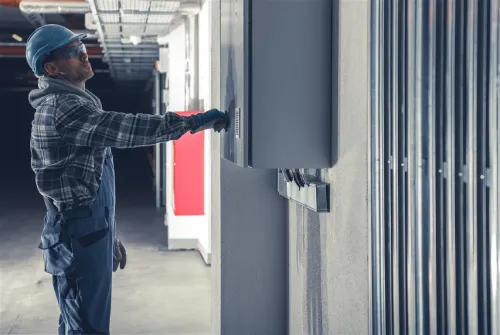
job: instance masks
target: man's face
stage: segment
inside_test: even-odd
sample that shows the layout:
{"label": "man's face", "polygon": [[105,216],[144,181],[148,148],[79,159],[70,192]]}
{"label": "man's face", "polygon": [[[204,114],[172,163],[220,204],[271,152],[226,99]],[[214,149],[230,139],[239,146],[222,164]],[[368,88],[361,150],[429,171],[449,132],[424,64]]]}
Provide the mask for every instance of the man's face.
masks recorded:
{"label": "man's face", "polygon": [[81,41],[77,40],[55,51],[54,56],[45,66],[46,70],[52,75],[56,76],[61,76],[71,82],[84,82],[93,77],[94,73],[88,59],[88,55]]}

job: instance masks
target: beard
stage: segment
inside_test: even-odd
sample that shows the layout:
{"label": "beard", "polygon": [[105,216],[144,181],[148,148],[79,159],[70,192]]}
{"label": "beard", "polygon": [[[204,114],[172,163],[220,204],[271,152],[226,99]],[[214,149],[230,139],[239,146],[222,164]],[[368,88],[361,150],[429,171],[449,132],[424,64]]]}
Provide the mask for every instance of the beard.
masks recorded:
{"label": "beard", "polygon": [[72,74],[67,76],[67,80],[68,79],[73,82],[84,82],[92,78],[94,75],[92,68],[86,67],[82,67],[72,73]]}

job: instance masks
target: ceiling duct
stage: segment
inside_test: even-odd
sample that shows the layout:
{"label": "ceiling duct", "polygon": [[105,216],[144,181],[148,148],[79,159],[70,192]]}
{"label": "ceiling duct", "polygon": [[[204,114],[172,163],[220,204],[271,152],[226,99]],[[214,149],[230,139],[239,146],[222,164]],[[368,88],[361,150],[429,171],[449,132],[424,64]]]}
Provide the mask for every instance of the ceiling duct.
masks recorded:
{"label": "ceiling duct", "polygon": [[41,14],[83,14],[91,11],[90,10],[88,3],[84,1],[74,1],[70,0],[60,1],[47,1],[27,0],[23,0],[19,2],[19,7],[22,12],[30,14],[36,13]]}
{"label": "ceiling duct", "polygon": [[85,28],[96,30],[98,35],[98,40],[104,52],[104,60],[109,66],[112,76],[119,81],[143,81],[151,77],[150,69],[154,66],[154,61],[159,59],[159,44],[165,44],[165,38],[171,31],[184,22],[186,16],[195,15],[201,10],[201,0],[87,0],[91,16],[87,14],[85,20]]}
{"label": "ceiling duct", "polygon": [[21,0],[0,0],[0,5],[1,5],[9,7],[18,7]]}
{"label": "ceiling duct", "polygon": [[[91,13],[89,4],[84,0],[65,0],[61,1],[51,0],[25,0],[15,1],[9,0],[11,6],[18,3],[21,11],[30,14],[34,13],[45,14],[80,14]],[[99,15],[110,14],[120,14],[125,16],[134,15],[160,16],[167,14],[194,15],[198,13],[201,9],[201,2],[197,0],[185,1],[170,1],[166,0],[165,3],[169,3],[171,9],[169,10],[157,12],[153,11],[127,10],[115,11],[98,11]],[[143,0],[144,3],[149,0]]]}
{"label": "ceiling duct", "polygon": [[[25,57],[26,47],[26,43],[0,43],[0,58],[4,58]],[[87,52],[90,58],[100,58],[103,56],[101,48],[97,45],[87,44]]]}

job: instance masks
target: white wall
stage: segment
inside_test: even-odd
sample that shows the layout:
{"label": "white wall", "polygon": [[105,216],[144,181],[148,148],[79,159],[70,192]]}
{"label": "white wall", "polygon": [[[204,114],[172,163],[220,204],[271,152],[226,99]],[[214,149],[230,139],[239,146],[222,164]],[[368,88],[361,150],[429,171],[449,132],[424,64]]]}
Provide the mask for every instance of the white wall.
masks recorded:
{"label": "white wall", "polygon": [[[185,61],[186,56],[185,51],[185,26],[182,24],[171,32],[168,37],[169,48],[168,57],[168,78],[169,96],[168,111],[181,111],[185,110],[186,104],[185,93],[185,69],[182,65]],[[178,224],[173,211],[174,202],[173,177],[173,142],[166,142],[166,208],[165,223],[168,228],[169,246],[171,243],[171,239],[178,239],[186,235],[191,235],[190,233],[184,234],[182,230],[179,232]]]}
{"label": "white wall", "polygon": [[[212,108],[211,101],[211,67],[210,22],[209,18],[210,12],[210,5],[208,0],[203,5],[198,17],[198,87],[199,103],[198,105],[201,110],[206,110]],[[205,134],[205,148],[204,152],[205,160],[204,188],[205,194],[205,208],[206,224],[204,228],[200,230],[200,234],[199,238],[200,248],[208,255],[204,256],[206,263],[211,263],[211,172],[211,162],[212,158],[211,153],[211,132],[207,131]]]}
{"label": "white wall", "polygon": [[186,59],[185,46],[185,25],[182,24],[170,33],[168,38],[169,42],[169,75],[168,73],[169,81],[169,111],[182,111],[186,109],[187,102],[185,96],[185,87],[186,83],[185,78],[185,63]]}
{"label": "white wall", "polygon": [[[220,200],[221,194],[220,161],[220,136],[212,131],[211,136],[211,158],[210,162],[211,176],[210,180],[211,186],[211,210],[210,214],[211,230],[212,272],[211,309],[211,329],[213,335],[221,334],[221,298],[222,290],[221,261],[221,219]],[[208,4],[208,12],[210,31],[210,78],[211,86],[210,91],[211,105],[217,107],[221,105],[220,102],[220,0],[206,0],[205,3]]]}
{"label": "white wall", "polygon": [[[169,111],[185,111],[196,107],[198,99],[210,100],[209,92],[210,88],[206,85],[209,70],[207,58],[198,57],[195,41],[195,34],[204,30],[196,25],[196,18],[192,16],[188,18],[168,35],[169,47]],[[174,249],[184,248],[188,249],[195,248],[199,249],[206,263],[209,264],[211,259],[210,252],[209,214],[210,204],[210,164],[209,160],[210,142],[210,134],[205,134],[205,153],[206,165],[205,174],[205,215],[195,216],[175,216],[173,209],[173,184],[172,153],[173,143],[169,142],[167,146],[167,200],[166,226],[168,226],[169,248]],[[205,19],[205,25],[207,24],[207,13],[206,9],[201,14]],[[197,85],[201,83],[201,95]],[[204,54],[209,52],[205,49]],[[204,31],[206,35],[206,25]]]}

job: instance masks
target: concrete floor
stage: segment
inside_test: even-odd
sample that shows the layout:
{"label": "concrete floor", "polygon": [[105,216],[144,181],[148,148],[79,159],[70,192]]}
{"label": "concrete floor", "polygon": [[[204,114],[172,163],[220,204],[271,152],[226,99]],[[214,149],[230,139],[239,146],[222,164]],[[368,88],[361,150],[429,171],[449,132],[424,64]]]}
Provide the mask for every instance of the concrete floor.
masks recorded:
{"label": "concrete floor", "polygon": [[[119,162],[115,159],[117,166],[117,223],[118,231],[128,251],[128,263],[126,268],[114,274],[111,334],[210,334],[210,270],[197,252],[166,252],[163,212],[155,210],[153,193],[142,166],[141,178],[136,177],[137,169],[132,168],[120,170]],[[34,187],[32,174],[24,170],[15,177],[0,181],[0,227],[1,231],[0,254],[0,334],[56,334],[58,322],[58,310],[51,282],[51,277],[43,271],[41,253],[37,246],[43,223],[44,208],[42,200]]]}

